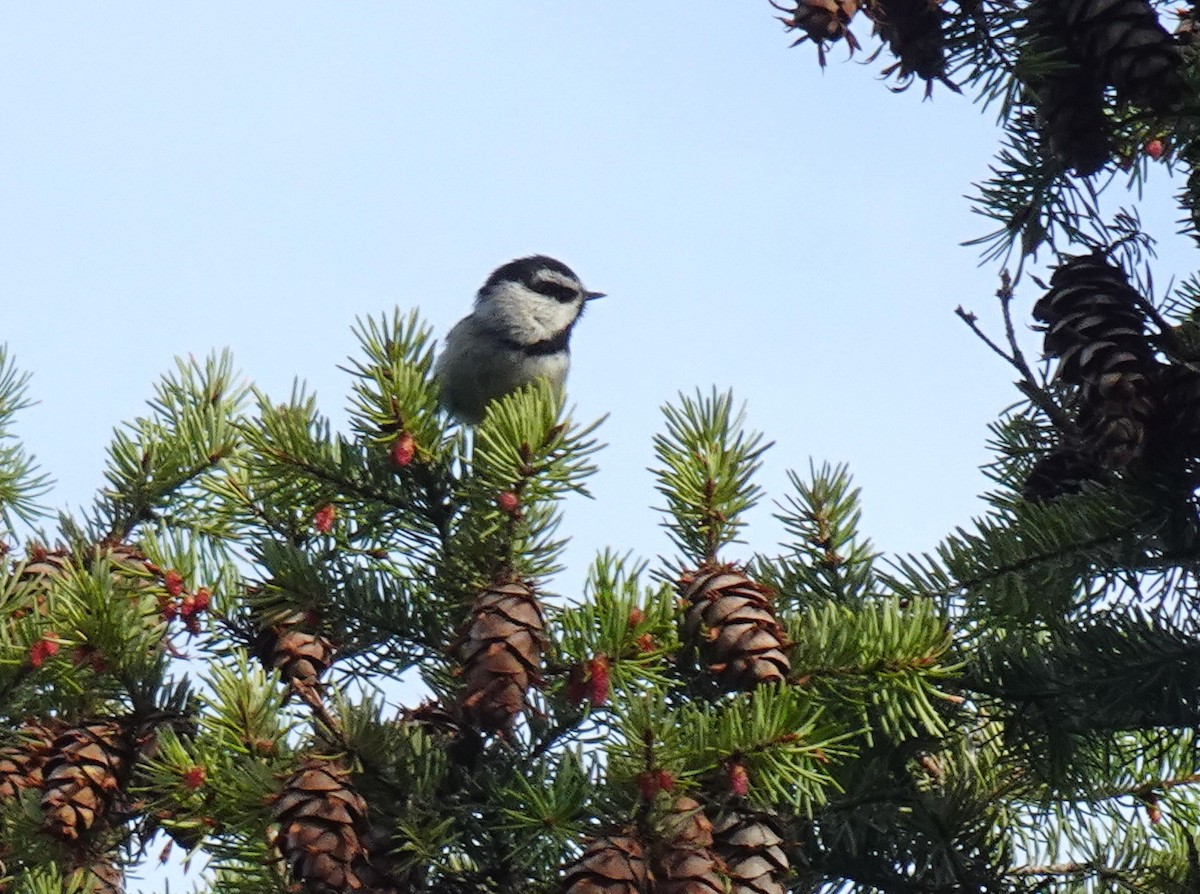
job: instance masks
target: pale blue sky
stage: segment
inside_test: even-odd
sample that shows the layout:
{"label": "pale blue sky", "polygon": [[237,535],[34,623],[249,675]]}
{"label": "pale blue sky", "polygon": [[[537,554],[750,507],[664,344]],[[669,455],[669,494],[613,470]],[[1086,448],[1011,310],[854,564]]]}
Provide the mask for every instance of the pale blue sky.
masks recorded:
{"label": "pale blue sky", "polygon": [[[882,63],[845,65],[841,46],[822,75],[811,45],[793,49],[767,2],[504,2],[0,4],[0,336],[33,377],[32,394],[41,403],[21,417],[19,432],[57,482],[53,504],[79,506],[101,482],[103,450],[113,426],[137,413],[174,356],[230,347],[246,376],[282,398],[295,375],[306,379],[337,420],[346,402],[347,377],[335,368],[353,348],[353,317],[416,304],[441,335],[466,311],[490,269],[520,254],[556,255],[609,297],[591,307],[575,336],[570,393],[582,419],[609,413],[593,502],[572,501],[564,529],[575,537],[561,589],[572,591],[594,551],[609,546],[651,557],[666,550],[648,467],[661,404],[681,389],[733,386],[754,424],[775,441],[761,483],[782,498],[785,468],[846,459],[865,493],[865,530],[885,550],[921,550],[978,511],[986,423],[1015,396],[1009,373],[951,313],[962,302],[992,321],[997,271],[957,244],[989,229],[963,196],[992,160],[994,119],[944,88],[893,95],[876,78]],[[776,534],[767,506],[750,534],[765,551]],[[1156,233],[1168,239],[1176,212],[1164,203]],[[1021,314],[1038,296],[1032,287],[1020,294]]]}

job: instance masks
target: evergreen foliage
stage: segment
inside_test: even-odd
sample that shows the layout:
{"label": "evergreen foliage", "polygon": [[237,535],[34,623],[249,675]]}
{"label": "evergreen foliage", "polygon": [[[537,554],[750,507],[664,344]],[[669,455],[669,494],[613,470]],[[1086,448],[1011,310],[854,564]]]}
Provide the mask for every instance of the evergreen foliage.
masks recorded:
{"label": "evergreen foliage", "polygon": [[[1157,299],[1143,265],[1153,245],[1131,209],[1106,218],[1098,196],[1125,171],[1138,188],[1154,160],[1190,169],[1198,154],[1194,9],[1171,36],[1148,0],[800,0],[782,21],[825,54],[864,12],[899,90],[918,79],[997,104],[1007,134],[991,178],[977,188],[976,207],[998,227],[978,241],[988,258],[1018,256],[1018,276],[1001,278],[1005,338],[996,342],[961,308],[962,319],[1017,371],[1020,400],[993,425],[986,511],[921,556],[881,557],[861,529],[862,503],[846,466],[812,463],[774,503],[784,542],[765,546],[748,513],[765,495],[756,480],[767,443],[727,392],[680,395],[653,444],[660,511],[676,555],[655,560],[601,551],[581,593],[554,594],[565,543],[563,499],[588,492],[602,424],[576,422],[552,389],[539,381],[491,404],[479,426],[465,431],[438,407],[432,334],[414,310],[357,322],[346,431],[337,431],[300,383],[283,402],[241,383],[227,354],[181,363],[157,385],[146,415],[114,433],[104,486],[88,513],[14,542],[40,515],[46,481],[13,433],[28,379],[0,352],[0,892],[116,894],[126,867],[152,868],[159,848],[179,848],[205,867],[202,890],[226,894],[460,892],[699,894],[1200,891],[1197,783],[1200,644],[1195,608],[1200,547],[1200,281],[1193,277]],[[1047,364],[1035,371],[1016,338],[1014,290],[1035,283]],[[1039,248],[1054,254],[1048,286],[1023,272]],[[1191,173],[1181,199],[1191,221],[1200,203]]]}

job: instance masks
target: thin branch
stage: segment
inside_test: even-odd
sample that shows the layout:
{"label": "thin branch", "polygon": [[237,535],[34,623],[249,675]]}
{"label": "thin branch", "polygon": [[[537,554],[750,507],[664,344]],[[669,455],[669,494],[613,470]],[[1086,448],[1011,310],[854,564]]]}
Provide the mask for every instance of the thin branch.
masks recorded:
{"label": "thin branch", "polygon": [[1017,370],[1021,378],[1016,384],[1023,394],[1046,414],[1060,432],[1074,438],[1077,434],[1076,425],[1045,389],[1034,374],[1018,344],[1011,309],[1013,297],[1013,281],[1008,271],[1004,269],[1001,273],[1001,284],[996,294],[1000,301],[1009,351],[1005,350],[987,335],[978,324],[978,315],[967,311],[960,305],[954,312],[966,323],[973,333],[994,352]]}

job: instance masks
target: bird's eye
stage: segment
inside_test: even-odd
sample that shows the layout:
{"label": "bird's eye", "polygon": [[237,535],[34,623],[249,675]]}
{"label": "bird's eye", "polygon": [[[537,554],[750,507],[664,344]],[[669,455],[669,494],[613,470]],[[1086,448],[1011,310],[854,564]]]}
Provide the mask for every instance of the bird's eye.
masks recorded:
{"label": "bird's eye", "polygon": [[568,303],[577,299],[579,294],[578,290],[559,282],[544,280],[534,280],[529,287],[534,291],[552,298],[561,303]]}

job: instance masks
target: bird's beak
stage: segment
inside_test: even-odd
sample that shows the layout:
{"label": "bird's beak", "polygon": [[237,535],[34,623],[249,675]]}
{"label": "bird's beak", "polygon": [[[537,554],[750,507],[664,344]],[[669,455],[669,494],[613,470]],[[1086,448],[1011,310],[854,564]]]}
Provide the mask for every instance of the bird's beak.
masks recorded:
{"label": "bird's beak", "polygon": [[585,300],[589,301],[592,300],[605,297],[606,293],[598,292],[585,292]]}

